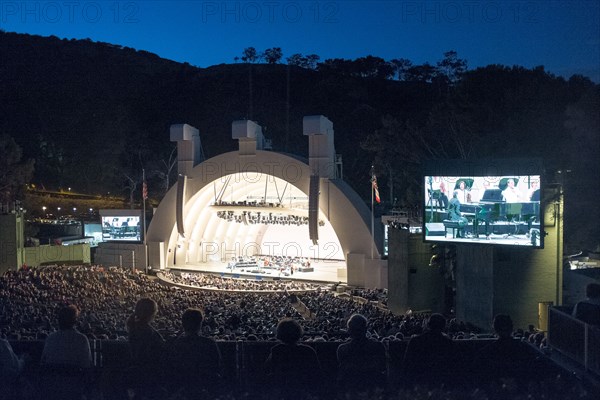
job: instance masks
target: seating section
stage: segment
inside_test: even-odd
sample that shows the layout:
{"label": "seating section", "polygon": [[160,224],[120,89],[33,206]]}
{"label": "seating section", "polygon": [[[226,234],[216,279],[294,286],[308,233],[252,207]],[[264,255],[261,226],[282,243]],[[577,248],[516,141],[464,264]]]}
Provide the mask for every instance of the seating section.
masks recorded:
{"label": "seating section", "polygon": [[[128,367],[130,359],[127,341],[93,340],[92,345],[95,363],[93,370],[87,376],[79,370],[56,369],[48,370],[38,367],[43,345],[43,341],[11,341],[13,348],[17,354],[29,354],[29,368],[25,375],[26,379],[37,384],[39,390],[48,391],[64,398],[70,397],[84,386],[87,390],[97,394],[101,393],[103,398],[116,398],[127,390],[123,379],[129,372]],[[223,390],[239,393],[259,393],[264,389],[267,382],[263,366],[271,348],[276,342],[245,341],[219,341],[218,345],[223,358]],[[325,393],[335,393],[336,388],[337,364],[336,351],[340,342],[305,342],[316,350],[324,375]],[[388,353],[388,373],[390,388],[400,388],[403,384],[402,367],[404,354],[408,341],[386,341]],[[454,340],[461,355],[455,366],[457,383],[463,381],[461,374],[470,372],[472,361],[477,353],[493,339]],[[554,376],[561,371],[557,367],[548,362],[536,365],[536,373],[542,372],[548,376]],[[166,383],[171,381],[170,370],[166,362],[163,374]]]}

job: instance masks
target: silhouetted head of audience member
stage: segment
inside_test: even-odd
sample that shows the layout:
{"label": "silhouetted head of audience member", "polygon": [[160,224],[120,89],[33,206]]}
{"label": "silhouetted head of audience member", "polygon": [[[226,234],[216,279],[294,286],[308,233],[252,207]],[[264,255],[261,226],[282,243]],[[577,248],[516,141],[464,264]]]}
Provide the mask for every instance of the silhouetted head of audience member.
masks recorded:
{"label": "silhouetted head of audience member", "polygon": [[600,284],[596,283],[589,283],[586,287],[586,295],[588,299],[593,300],[600,300]]}
{"label": "silhouetted head of audience member", "polygon": [[438,313],[433,313],[429,318],[427,324],[428,329],[433,332],[439,332],[441,333],[445,327],[446,323],[446,319],[443,315]]}
{"label": "silhouetted head of audience member", "polygon": [[200,309],[194,308],[187,308],[182,315],[182,325],[184,330],[186,334],[191,335],[198,334],[202,327],[202,323],[204,318],[203,313]]}
{"label": "silhouetted head of audience member", "polygon": [[289,318],[284,318],[278,323],[276,331],[276,337],[282,342],[286,344],[295,344],[300,340],[303,335],[303,330],[299,323],[293,319]]}
{"label": "silhouetted head of audience member", "polygon": [[147,298],[141,298],[136,304],[134,314],[137,320],[141,323],[148,323],[153,320],[157,313],[158,308],[156,303],[153,299]]}
{"label": "silhouetted head of audience member", "polygon": [[60,308],[57,314],[59,329],[62,330],[72,329],[75,325],[77,321],[79,315],[79,311],[77,307],[73,305],[69,305]]}
{"label": "silhouetted head of audience member", "polygon": [[352,339],[358,339],[366,337],[367,329],[367,322],[368,324],[367,318],[360,314],[354,314],[347,320],[347,325],[348,333]]}
{"label": "silhouetted head of audience member", "polygon": [[510,316],[505,314],[497,314],[494,318],[493,322],[493,326],[494,330],[499,338],[509,338],[512,336],[513,328],[513,324],[512,320]]}
{"label": "silhouetted head of audience member", "polygon": [[142,298],[137,301],[135,306],[134,313],[128,318],[127,323],[127,328],[130,332],[141,326],[150,324],[149,323],[153,320],[156,315],[158,310],[157,303],[153,299],[147,298]]}

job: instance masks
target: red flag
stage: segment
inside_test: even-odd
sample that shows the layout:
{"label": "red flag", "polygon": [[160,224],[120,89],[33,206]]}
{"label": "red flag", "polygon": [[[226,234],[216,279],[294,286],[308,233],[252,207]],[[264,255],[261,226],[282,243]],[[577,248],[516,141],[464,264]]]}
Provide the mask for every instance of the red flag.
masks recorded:
{"label": "red flag", "polygon": [[375,196],[375,200],[378,204],[379,203],[381,202],[379,193],[378,189],[377,180],[376,176],[373,174],[371,182],[372,182],[372,188],[374,191]]}
{"label": "red flag", "polygon": [[148,191],[146,182],[144,180],[142,188],[142,194],[143,200],[147,200],[148,198]]}

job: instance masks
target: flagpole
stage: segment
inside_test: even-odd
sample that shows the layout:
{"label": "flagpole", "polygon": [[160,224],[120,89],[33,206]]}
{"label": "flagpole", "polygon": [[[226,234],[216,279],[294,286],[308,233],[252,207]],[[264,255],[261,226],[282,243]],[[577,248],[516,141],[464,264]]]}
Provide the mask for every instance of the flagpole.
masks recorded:
{"label": "flagpole", "polygon": [[375,237],[374,239],[374,186],[373,182],[374,172],[374,168],[372,165],[371,172],[371,233],[372,237],[371,244],[371,259],[373,259],[374,249],[373,249]]}
{"label": "flagpole", "polygon": [[144,186],[146,185],[145,176],[145,169],[143,169],[143,179],[142,183],[143,187],[142,199],[143,203],[143,220],[142,218],[143,226],[143,244],[145,256],[144,267],[145,265],[145,272],[147,275],[148,271],[148,255],[146,237],[146,193],[148,193],[144,191]]}

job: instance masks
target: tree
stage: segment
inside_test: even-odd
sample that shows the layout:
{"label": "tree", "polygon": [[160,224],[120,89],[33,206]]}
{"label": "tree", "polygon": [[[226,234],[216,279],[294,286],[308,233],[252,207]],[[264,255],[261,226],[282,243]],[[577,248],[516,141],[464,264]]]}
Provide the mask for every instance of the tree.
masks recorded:
{"label": "tree", "polygon": [[301,53],[296,53],[291,55],[291,56],[286,58],[288,65],[295,66],[303,67],[303,64],[304,58]]}
{"label": "tree", "polygon": [[462,76],[467,70],[467,64],[466,60],[458,58],[457,52],[453,50],[444,53],[444,60],[437,62],[437,68],[439,76],[444,76],[449,84],[454,84],[460,80]]}
{"label": "tree", "polygon": [[415,81],[420,82],[431,83],[436,76],[438,71],[436,67],[431,65],[428,63],[423,63],[425,64],[410,67],[406,71],[405,78],[406,76],[406,81]]}
{"label": "tree", "polygon": [[142,182],[142,177],[128,174],[124,173],[126,179],[126,183],[124,189],[129,191],[129,200],[130,208],[134,210],[135,202],[135,198],[134,194],[136,193],[138,185]]}
{"label": "tree", "polygon": [[362,77],[373,78],[388,79],[394,76],[395,70],[393,64],[387,62],[382,58],[369,55],[369,56],[359,58],[353,61],[356,75]]}
{"label": "tree", "polygon": [[39,153],[36,158],[39,172],[43,172],[44,173],[39,175],[45,175],[44,183],[57,188],[63,188],[63,178],[65,174],[66,165],[68,161],[68,157],[65,157],[65,150],[59,140],[53,140],[38,134],[37,139]]}
{"label": "tree", "polygon": [[317,68],[317,65],[320,58],[317,54],[312,54],[305,56],[299,53],[296,53],[286,59],[288,64],[291,65],[314,70]]}
{"label": "tree", "polygon": [[170,187],[170,177],[174,168],[177,164],[177,146],[175,145],[172,149],[167,160],[163,157],[160,161],[161,166],[163,169],[155,171],[157,175],[163,182],[164,195],[166,194]]}
{"label": "tree", "polygon": [[314,54],[310,54],[305,57],[306,59],[306,68],[314,70],[316,70],[320,58],[318,55]]}
{"label": "tree", "polygon": [[[391,116],[387,115],[382,118],[381,127],[367,136],[365,140],[361,143],[361,147],[368,152],[373,153],[374,157],[374,165],[376,170],[383,171],[383,175],[387,177],[387,183],[390,202],[393,202],[395,197],[395,187],[400,186],[399,192],[406,196],[409,192],[408,188],[413,187],[418,185],[416,169],[420,161],[418,154],[412,150],[415,143],[414,139],[411,143],[405,142],[408,137],[414,136],[408,133],[414,129],[414,126],[409,123],[403,123]],[[403,203],[409,202],[411,196],[400,198]]]}
{"label": "tree", "polygon": [[243,52],[243,56],[241,57],[242,61],[249,63],[253,63],[257,61],[258,57],[257,50],[253,47],[247,47],[249,48],[245,48]]}
{"label": "tree", "polygon": [[355,74],[355,65],[352,60],[335,58],[336,59],[326,59],[323,63],[319,63],[318,66],[319,71],[334,71],[343,75],[349,75],[351,76]]}
{"label": "tree", "polygon": [[395,72],[398,80],[402,81],[406,80],[407,75],[407,71],[413,66],[412,62],[407,59],[401,58],[399,59],[394,59],[390,61],[395,68]]}
{"label": "tree", "polygon": [[340,59],[326,59],[323,64],[319,64],[319,69],[324,71],[329,70],[334,70],[341,74],[355,77],[372,78],[388,79],[394,76],[395,69],[393,64],[387,62],[381,58],[372,56],[368,56],[359,58],[354,60]]}
{"label": "tree", "polygon": [[278,47],[273,47],[275,48],[270,48],[265,50],[264,54],[265,60],[266,60],[268,64],[274,64],[279,63],[279,62],[283,56],[283,54],[282,49]]}
{"label": "tree", "polygon": [[34,166],[34,159],[29,159],[22,162],[22,149],[17,144],[11,136],[4,134],[0,136],[0,202],[3,204],[8,204],[20,198],[22,189],[25,184],[29,182],[33,174]]}

